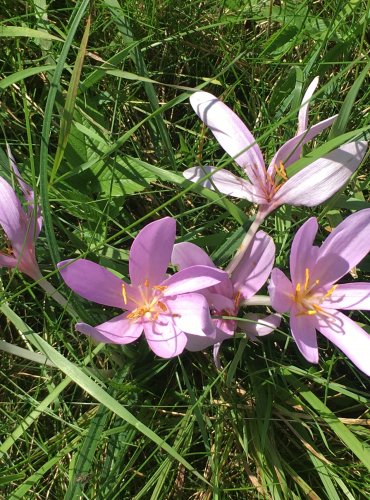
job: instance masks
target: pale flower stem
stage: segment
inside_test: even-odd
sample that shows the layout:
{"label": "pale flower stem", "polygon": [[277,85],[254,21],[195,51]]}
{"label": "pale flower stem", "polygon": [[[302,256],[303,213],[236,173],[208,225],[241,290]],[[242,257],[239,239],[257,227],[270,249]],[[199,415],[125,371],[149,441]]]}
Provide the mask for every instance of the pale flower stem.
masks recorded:
{"label": "pale flower stem", "polygon": [[43,278],[39,280],[38,279],[37,284],[44,289],[46,293],[64,308],[70,312],[73,316],[77,318],[78,316],[76,312],[74,310],[71,305],[65,298],[65,297],[60,294],[50,282],[45,279],[47,278],[41,277]]}
{"label": "pale flower stem", "polygon": [[233,271],[234,271],[241,261],[248,247],[252,240],[260,225],[263,221],[266,215],[266,213],[260,210],[258,210],[257,214],[254,221],[249,228],[246,234],[234,257],[230,262],[226,269],[226,273],[227,272],[231,275]]}
{"label": "pale flower stem", "polygon": [[271,300],[269,296],[257,295],[255,295],[249,299],[241,301],[240,303],[240,307],[247,306],[271,306]]}

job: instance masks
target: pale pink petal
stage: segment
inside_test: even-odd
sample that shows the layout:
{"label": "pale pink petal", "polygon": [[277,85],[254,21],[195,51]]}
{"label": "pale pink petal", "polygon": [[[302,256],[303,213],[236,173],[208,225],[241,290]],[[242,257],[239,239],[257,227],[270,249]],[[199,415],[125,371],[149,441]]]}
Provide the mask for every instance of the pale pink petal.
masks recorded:
{"label": "pale pink petal", "polygon": [[17,263],[18,263],[17,259],[11,256],[5,255],[0,253],[0,267],[14,268],[17,267]]}
{"label": "pale pink petal", "polygon": [[335,290],[331,292],[329,296],[322,302],[321,306],[325,308],[336,309],[363,310],[370,310],[370,283],[366,283],[356,282],[357,283],[340,284],[336,286]]}
{"label": "pale pink petal", "polygon": [[270,164],[268,170],[269,175],[274,176],[276,171],[276,167],[280,166],[281,161],[289,174],[289,169],[288,167],[298,160],[301,156],[303,145],[311,140],[324,130],[333,124],[338,115],[335,115],[318,123],[289,140],[277,151]]}
{"label": "pale pink petal", "polygon": [[266,316],[256,313],[247,313],[242,319],[238,320],[238,328],[252,337],[256,337],[265,336],[271,333],[277,328],[278,328],[281,322],[281,315],[277,314],[273,314]]}
{"label": "pale pink petal", "polygon": [[176,266],[181,270],[195,265],[203,265],[211,267],[216,267],[206,252],[195,244],[188,242],[182,242],[174,245],[171,258],[171,263]]}
{"label": "pale pink petal", "polygon": [[370,250],[370,209],[364,209],[349,216],[337,226],[325,240],[320,249],[314,272],[315,276],[320,280],[322,285],[333,283],[338,280],[359,263],[367,254]]}
{"label": "pale pink petal", "polygon": [[[116,307],[125,308],[124,298],[122,292],[122,285],[124,282],[112,273],[103,267],[93,262],[83,259],[76,260],[78,261],[68,260],[59,263],[58,268],[62,277],[68,286],[76,293],[88,300],[101,304]],[[125,285],[126,289],[129,285]]]}
{"label": "pale pink petal", "polygon": [[[211,309],[219,312],[226,311],[233,311],[235,307],[235,301],[232,299],[233,291],[232,289],[230,294],[213,293],[207,290],[204,294]],[[212,287],[212,291],[213,289],[216,287]]]}
{"label": "pale pink petal", "polygon": [[272,269],[270,285],[269,283],[268,288],[272,307],[278,312],[282,313],[290,310],[294,303],[294,297],[295,291],[293,288],[292,284],[282,271],[277,268]]}
{"label": "pale pink petal", "polygon": [[315,316],[316,324],[316,328],[330,341],[334,344],[361,370],[370,377],[370,335],[365,332],[360,326],[345,315],[338,311],[331,310],[329,317],[318,315]]}
{"label": "pale pink petal", "polygon": [[27,230],[28,218],[23,209],[20,202],[13,189],[4,179],[0,177],[0,224],[10,242],[16,256],[20,256],[27,241]]}
{"label": "pale pink petal", "polygon": [[312,316],[300,314],[295,307],[293,307],[290,314],[290,323],[291,331],[298,348],[307,361],[314,363],[318,363],[318,353],[317,338],[315,326],[315,323]]}
{"label": "pale pink petal", "polygon": [[[200,167],[195,167],[188,169],[183,172],[184,177],[190,181],[201,185],[202,186],[221,193],[238,198],[245,199],[251,202],[260,203],[258,200],[266,201],[263,194],[248,181],[241,178],[224,169],[216,170],[215,167],[205,166]],[[210,172],[214,172],[212,176],[204,180],[200,180]]]}
{"label": "pale pink petal", "polygon": [[193,352],[200,351],[223,341],[231,337],[217,328],[214,336],[208,336],[204,337],[196,335],[187,334],[187,340],[186,349]]}
{"label": "pale pink petal", "polygon": [[262,231],[258,231],[246,251],[241,261],[233,272],[232,276],[232,280],[235,290],[239,291],[244,299],[246,300],[253,296],[266,282],[271,272],[274,263],[275,253],[275,246],[271,237]]}
{"label": "pale pink petal", "polygon": [[215,329],[210,316],[209,306],[206,299],[203,295],[195,293],[187,293],[189,294],[180,295],[173,299],[166,299],[166,305],[169,312],[173,317],[173,321],[178,329],[190,334],[203,336],[212,335],[214,334]]}
{"label": "pale pink petal", "polygon": [[170,262],[171,255],[176,236],[176,223],[175,219],[168,217],[164,217],[145,226],[138,234],[132,244],[129,256],[129,272],[132,285],[144,284],[147,280],[151,285],[158,285],[163,281],[167,268]]}
{"label": "pale pink petal", "polygon": [[228,279],[228,276],[226,272],[212,267],[197,265],[182,270],[167,278],[161,285],[167,288],[163,290],[163,295],[167,297],[196,291],[204,289],[217,284],[224,280]]}
{"label": "pale pink petal", "polygon": [[316,252],[312,252],[314,242],[318,228],[318,226],[316,218],[312,217],[305,222],[298,230],[294,238],[291,246],[290,261],[290,272],[292,281],[294,284],[301,283],[305,283],[306,277],[306,269],[308,269],[310,273],[310,277],[315,280],[315,277],[311,274],[315,263]]}
{"label": "pale pink petal", "polygon": [[92,337],[97,342],[120,344],[127,344],[133,342],[140,337],[143,330],[143,326],[140,322],[136,322],[126,319],[128,313],[124,313],[104,323],[94,327],[84,323],[77,323],[75,327],[77,331],[78,331]]}
{"label": "pale pink petal", "polygon": [[26,201],[33,205],[34,199],[34,193],[31,186],[26,183],[21,176],[9,146],[10,145],[6,144],[7,152],[11,168],[13,171],[19,185],[23,193],[24,197]]}
{"label": "pale pink petal", "polygon": [[308,122],[308,118],[309,104],[312,97],[315,91],[319,81],[319,77],[315,77],[313,81],[311,82],[304,95],[302,101],[301,107],[299,111],[298,118],[298,127],[297,134],[299,134],[307,129]]}
{"label": "pale pink petal", "polygon": [[357,141],[342,146],[305,167],[283,184],[274,197],[272,201],[272,205],[275,209],[282,204],[301,205],[312,207],[317,205],[325,201],[338,191],[345,184],[361,162],[365,154],[367,147],[367,142],[363,141]]}
{"label": "pale pink petal", "polygon": [[211,94],[206,92],[201,91],[193,94],[190,98],[190,102],[194,110],[201,119],[210,129],[221,146],[245,171],[245,172],[254,185],[258,179],[265,179],[265,167],[263,157],[259,147],[255,139],[244,123],[240,119],[232,110],[221,101]]}
{"label": "pale pink petal", "polygon": [[165,358],[171,358],[182,353],[187,343],[187,338],[186,334],[177,328],[171,318],[168,317],[162,320],[153,323],[149,322],[144,324],[144,332],[149,346],[154,353],[160,357]]}

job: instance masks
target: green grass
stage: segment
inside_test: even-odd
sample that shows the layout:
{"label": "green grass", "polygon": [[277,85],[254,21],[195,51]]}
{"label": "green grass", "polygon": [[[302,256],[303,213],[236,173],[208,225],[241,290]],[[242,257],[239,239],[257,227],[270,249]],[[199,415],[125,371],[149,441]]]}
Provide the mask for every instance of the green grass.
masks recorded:
{"label": "green grass", "polygon": [[[93,324],[109,319],[112,311],[74,296],[55,272],[56,261],[84,256],[127,276],[129,249],[133,238],[146,223],[166,215],[176,217],[178,241],[192,241],[208,251],[219,266],[226,266],[242,237],[242,227],[254,212],[249,202],[228,198],[190,184],[181,176],[184,169],[198,164],[232,164],[209,133],[188,105],[189,88],[201,87],[221,97],[245,122],[257,138],[267,160],[295,132],[297,111],[304,91],[317,74],[321,81],[310,115],[313,123],[340,111],[340,119],[331,133],[321,134],[313,146],[325,148],[326,140],[369,125],[368,31],[369,5],[367,1],[278,2],[233,0],[197,2],[147,1],[11,2],[3,0],[2,13],[0,72],[2,150],[7,140],[26,180],[34,185],[43,209],[44,227],[36,247],[41,270],[68,300],[81,319]],[[320,365],[310,366],[300,355],[290,335],[286,317],[277,331],[257,343],[238,337],[222,345],[222,371],[215,369],[210,350],[166,361],[154,357],[143,340],[129,346],[97,346],[74,330],[75,320],[69,309],[63,309],[25,276],[1,268],[1,337],[5,342],[0,360],[0,498],[132,499],[190,498],[365,499],[370,489],[370,422],[368,380],[333,346],[320,337]],[[277,247],[277,266],[287,267],[290,244],[297,228],[312,214],[320,217],[320,238],[350,212],[369,207],[369,163],[368,158],[343,192],[318,208],[283,207],[268,217],[262,228],[273,237]],[[356,270],[360,282],[368,280],[370,273],[369,257]],[[11,178],[4,151],[0,151],[0,176]],[[369,331],[369,316],[361,312],[351,316]]]}

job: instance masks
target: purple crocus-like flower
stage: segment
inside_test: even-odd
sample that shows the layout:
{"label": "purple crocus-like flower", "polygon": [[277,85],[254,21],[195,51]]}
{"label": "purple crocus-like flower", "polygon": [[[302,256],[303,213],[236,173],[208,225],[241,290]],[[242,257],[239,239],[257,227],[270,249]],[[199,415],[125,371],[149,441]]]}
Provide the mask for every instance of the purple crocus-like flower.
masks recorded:
{"label": "purple crocus-like flower", "polygon": [[174,219],[166,217],[149,224],[141,230],[133,242],[129,256],[129,270],[131,285],[125,282],[108,270],[97,264],[88,260],[66,261],[59,263],[58,267],[64,280],[70,288],[83,297],[97,303],[120,308],[126,310],[123,314],[95,327],[82,323],[76,324],[76,330],[92,337],[98,342],[125,344],[133,342],[144,332],[150,348],[160,357],[170,358],[181,353],[187,345],[187,334],[202,337],[215,337],[215,329],[210,316],[208,304],[204,296],[193,292],[218,284],[228,276],[225,272],[205,265],[193,266],[168,277],[166,273],[176,237],[176,223]]}
{"label": "purple crocus-like flower", "polygon": [[[215,344],[214,356],[217,365],[219,346],[221,342],[233,336],[237,326],[251,336],[260,336],[268,334],[280,324],[280,317],[276,315],[271,315],[260,320],[255,320],[255,315],[250,317],[251,322],[239,321],[220,317],[223,316],[236,317],[238,313],[241,302],[249,299],[257,293],[264,284],[271,272],[275,255],[275,246],[270,236],[260,230],[255,236],[239,264],[233,273],[231,277],[212,287],[207,289],[202,292],[207,299],[213,315],[216,328],[216,338],[203,337],[188,335],[187,349],[195,352]],[[182,270],[195,265],[202,265],[216,268],[215,265],[206,252],[193,243],[183,242],[174,245],[171,261]]]}
{"label": "purple crocus-like flower", "polygon": [[42,224],[42,219],[39,207],[35,206],[34,193],[30,186],[23,181],[14,160],[9,148],[8,153],[10,164],[20,188],[23,193],[27,205],[26,209],[24,209],[13,188],[2,178],[0,178],[0,224],[4,231],[9,243],[7,250],[0,253],[0,266],[15,268],[36,280],[42,278],[35,256],[35,242],[40,232]]}
{"label": "purple crocus-like flower", "polygon": [[298,231],[293,240],[290,257],[290,280],[277,268],[273,269],[269,289],[272,305],[276,311],[281,313],[289,311],[291,331],[299,349],[307,361],[318,363],[318,352],[316,330],[320,332],[348,356],[356,366],[370,376],[370,336],[354,321],[339,311],[339,309],[348,310],[370,309],[370,283],[356,283],[336,284],[336,282],[360,262],[370,250],[370,208],[353,214],[348,217],[336,227],[320,247],[313,245],[318,226],[315,218],[310,218]]}
{"label": "purple crocus-like flower", "polygon": [[[299,159],[302,152],[302,146],[332,124],[337,116],[330,117],[307,129],[308,117],[308,103],[318,83],[317,77],[309,87],[303,99],[299,114],[297,135],[288,141],[277,151],[267,169],[261,151],[252,134],[236,114],[212,94],[202,91],[194,93],[189,99],[194,110],[204,123],[208,126],[223,149],[232,157],[245,173],[249,180],[239,177],[224,169],[218,170],[211,166],[194,167],[185,171],[184,175],[187,179],[230,196],[246,199],[259,205],[262,218],[282,204],[316,206],[329,198],[344,185],[363,159],[367,146],[367,141],[355,141],[342,146],[310,164],[289,179],[289,166]],[[203,181],[202,179],[207,173],[212,173],[211,177]]]}

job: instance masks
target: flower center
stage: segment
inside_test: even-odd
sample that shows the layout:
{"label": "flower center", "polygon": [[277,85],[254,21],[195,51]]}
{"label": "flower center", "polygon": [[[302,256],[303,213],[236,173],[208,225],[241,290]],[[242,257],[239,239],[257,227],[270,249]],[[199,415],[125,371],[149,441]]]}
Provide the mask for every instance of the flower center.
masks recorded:
{"label": "flower center", "polygon": [[139,285],[137,289],[139,292],[138,296],[134,297],[128,297],[125,284],[122,282],[122,295],[125,306],[130,299],[130,301],[138,306],[130,312],[127,316],[128,319],[135,320],[141,319],[149,321],[156,321],[160,314],[167,313],[168,309],[164,301],[163,292],[168,286],[151,286],[148,280],[146,279],[143,286]]}
{"label": "flower center", "polygon": [[[274,167],[275,172],[272,176],[266,170],[265,175],[265,179],[261,179],[256,171],[256,176],[259,180],[259,186],[265,197],[267,202],[271,202],[271,201],[277,192],[288,179],[285,168],[284,164],[280,160],[279,165],[275,164]],[[257,168],[254,169],[257,170]]]}
{"label": "flower center", "polygon": [[307,267],[305,270],[305,281],[301,283],[298,282],[295,289],[295,293],[293,299],[300,311],[297,315],[314,315],[320,313],[326,316],[328,315],[321,306],[322,302],[331,295],[337,287],[337,285],[333,285],[327,292],[321,292],[313,289],[320,284],[320,280],[316,280],[310,284],[310,272]]}

